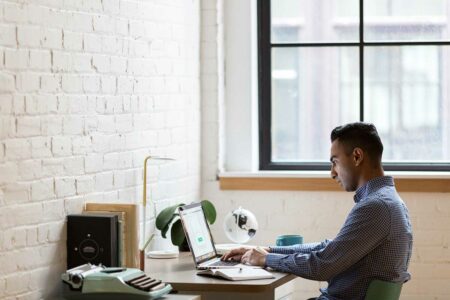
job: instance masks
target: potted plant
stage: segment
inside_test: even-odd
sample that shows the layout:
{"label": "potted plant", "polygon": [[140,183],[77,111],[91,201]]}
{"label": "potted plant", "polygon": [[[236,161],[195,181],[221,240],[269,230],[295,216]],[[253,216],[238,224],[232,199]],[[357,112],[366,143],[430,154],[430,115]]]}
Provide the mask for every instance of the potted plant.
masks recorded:
{"label": "potted plant", "polygon": [[[156,228],[160,230],[163,238],[166,238],[167,231],[169,230],[171,224],[172,224],[171,231],[171,236],[172,244],[178,246],[180,251],[189,251],[189,249],[183,228],[181,222],[178,211],[178,207],[185,205],[184,203],[180,203],[166,208],[161,211],[156,218]],[[214,205],[210,201],[206,200],[202,200],[201,203],[206,219],[210,225],[215,222],[217,214]]]}

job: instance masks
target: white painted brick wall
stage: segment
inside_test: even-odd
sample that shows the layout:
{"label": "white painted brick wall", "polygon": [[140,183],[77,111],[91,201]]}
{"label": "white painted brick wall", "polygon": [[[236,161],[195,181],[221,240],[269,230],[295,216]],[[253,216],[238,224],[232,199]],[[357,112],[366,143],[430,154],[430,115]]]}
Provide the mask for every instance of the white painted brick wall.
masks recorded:
{"label": "white painted brick wall", "polygon": [[[202,104],[202,199],[209,199],[214,202],[218,211],[218,218],[212,228],[216,241],[220,243],[229,243],[222,229],[223,219],[226,213],[240,206],[247,208],[254,212],[259,222],[259,230],[251,244],[272,245],[279,234],[298,233],[303,235],[306,243],[334,237],[344,221],[353,204],[352,194],[343,192],[241,191],[221,191],[216,180],[217,171],[221,166],[219,149],[224,137],[221,128],[225,125],[219,123],[221,113],[226,109],[222,101],[223,95],[223,51],[220,46],[224,43],[223,31],[223,2],[228,0],[201,0],[202,13],[201,60]],[[413,253],[409,271],[413,274],[411,281],[403,285],[401,300],[445,300],[450,299],[450,246],[450,195],[446,193],[402,193],[401,195],[409,208],[414,234]],[[296,279],[294,299],[304,299],[319,295],[318,289],[326,284],[302,279]]]}
{"label": "white painted brick wall", "polygon": [[54,291],[59,289],[61,272],[65,269],[66,249],[65,218],[68,213],[80,213],[85,201],[141,203],[143,158],[150,154],[177,158],[176,165],[185,167],[169,167],[170,172],[164,171],[164,165],[150,162],[151,174],[147,180],[159,210],[172,203],[200,200],[200,87],[199,78],[200,8],[199,1],[120,0],[23,1],[0,0],[0,299],[55,299]]}

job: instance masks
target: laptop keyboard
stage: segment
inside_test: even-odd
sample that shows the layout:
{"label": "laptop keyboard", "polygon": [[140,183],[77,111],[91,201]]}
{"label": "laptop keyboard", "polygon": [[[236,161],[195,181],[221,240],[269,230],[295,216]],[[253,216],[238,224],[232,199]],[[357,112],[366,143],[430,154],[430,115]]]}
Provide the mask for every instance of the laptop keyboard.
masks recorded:
{"label": "laptop keyboard", "polygon": [[208,267],[215,266],[213,267],[218,266],[233,266],[238,264],[241,262],[231,261],[222,261],[220,260],[218,261],[208,265]]}

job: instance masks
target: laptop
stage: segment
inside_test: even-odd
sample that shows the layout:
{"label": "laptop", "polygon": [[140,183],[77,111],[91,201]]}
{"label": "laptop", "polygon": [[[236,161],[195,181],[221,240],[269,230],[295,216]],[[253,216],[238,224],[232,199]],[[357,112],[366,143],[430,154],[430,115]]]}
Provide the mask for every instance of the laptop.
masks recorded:
{"label": "laptop", "polygon": [[243,266],[240,262],[232,261],[221,261],[215,247],[211,232],[202,208],[201,203],[195,203],[179,207],[179,213],[183,228],[197,269],[226,268],[232,267],[233,268]]}

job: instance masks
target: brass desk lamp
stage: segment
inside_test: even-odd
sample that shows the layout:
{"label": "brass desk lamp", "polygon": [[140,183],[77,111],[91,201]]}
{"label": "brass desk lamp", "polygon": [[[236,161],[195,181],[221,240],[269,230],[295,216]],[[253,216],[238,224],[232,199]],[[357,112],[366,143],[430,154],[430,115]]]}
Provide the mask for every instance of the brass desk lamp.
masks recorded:
{"label": "brass desk lamp", "polygon": [[143,228],[142,245],[140,251],[140,268],[143,272],[144,271],[145,265],[145,250],[148,245],[151,241],[154,236],[153,232],[151,235],[147,240],[145,239],[146,217],[147,195],[147,163],[149,159],[156,160],[171,161],[175,160],[171,158],[158,157],[154,156],[147,156],[144,161],[144,166],[143,189]]}

